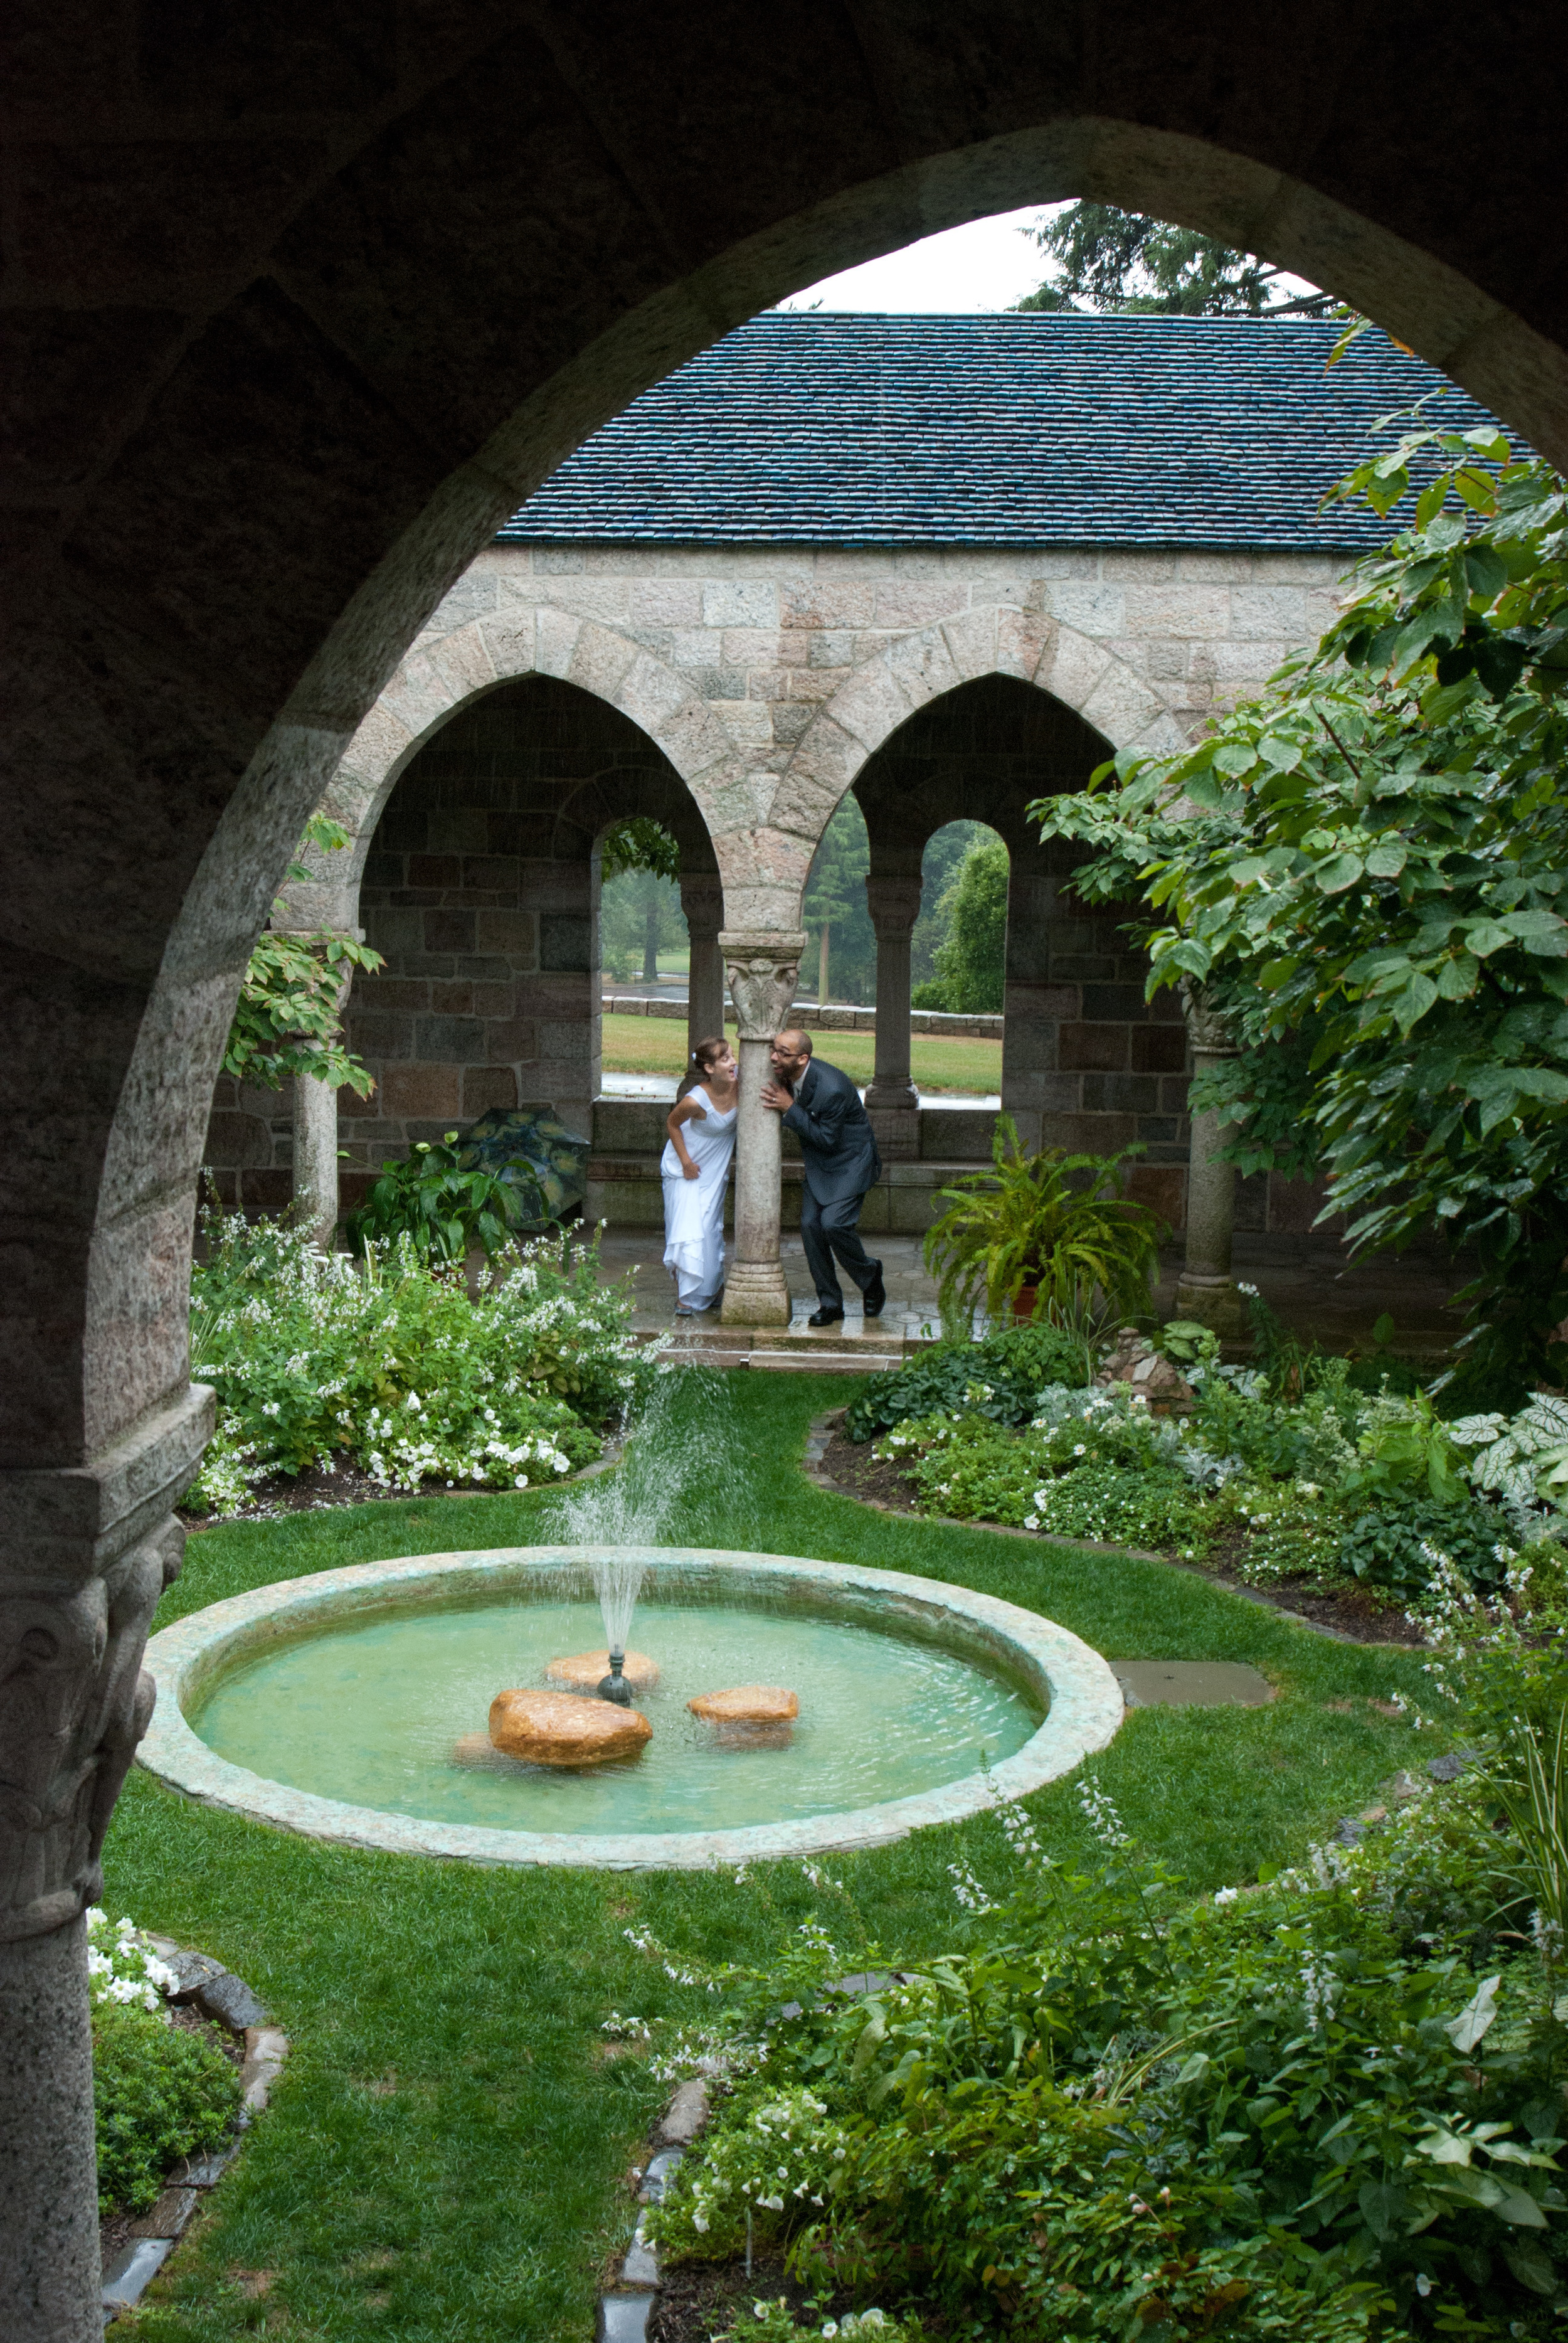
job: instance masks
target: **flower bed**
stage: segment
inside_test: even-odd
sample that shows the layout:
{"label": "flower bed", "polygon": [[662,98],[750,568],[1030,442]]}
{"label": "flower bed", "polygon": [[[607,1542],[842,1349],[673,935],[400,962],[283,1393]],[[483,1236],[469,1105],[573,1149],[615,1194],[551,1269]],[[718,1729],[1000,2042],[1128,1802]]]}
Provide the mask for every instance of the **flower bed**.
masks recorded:
{"label": "flower bed", "polygon": [[1223,1365],[1214,1338],[1178,1322],[1157,1338],[1181,1379],[1172,1413],[1160,1414],[1131,1383],[1096,1385],[1051,1373],[1077,1345],[1033,1325],[974,1344],[948,1344],[875,1380],[848,1412],[845,1430],[876,1465],[896,1471],[919,1510],[1086,1541],[1137,1547],[1224,1570],[1251,1586],[1345,1594],[1399,1613],[1422,1601],[1440,1554],[1482,1590],[1529,1573],[1539,1614],[1568,1625],[1568,1403],[1541,1393],[1512,1422],[1498,1413],[1444,1423],[1408,1371],[1367,1373],[1344,1358],[1305,1355],[1276,1342],[1266,1311],[1260,1311],[1261,1366]]}
{"label": "flower bed", "polygon": [[242,2091],[237,2066],[203,2029],[175,2025],[162,1997],[176,1983],[173,1973],[152,1954],[128,1918],[111,1931],[106,1913],[95,1907],[87,1914],[97,2162],[101,2214],[144,2211],[158,2195],[169,2169],[179,2157],[217,2147],[233,2127]]}
{"label": "flower bed", "polygon": [[1290,2337],[1302,2343],[1437,2336],[1546,2338],[1568,2311],[1562,2074],[1568,2037],[1563,1937],[1563,1815],[1531,1802],[1538,1760],[1550,1758],[1568,1686],[1559,1644],[1536,1648],[1455,1581],[1432,1624],[1447,1652],[1433,1674],[1433,1703],[1473,1747],[1355,1845],[1322,1845],[1294,1871],[1183,1904],[1178,1881],[1142,1856],[1091,1775],[1078,1785],[1085,1836],[1098,1850],[1080,1865],[1053,1864],[1023,1808],[1001,1803],[989,1854],[950,1865],[957,1914],[948,1951],[912,1965],[864,1936],[852,1890],[809,1865],[819,1907],[768,1968],[681,1974],[708,1998],[699,2025],[617,2020],[663,2077],[700,2069],[719,2096],[714,2122],[647,2221],[666,2261],[733,2264],[745,2251],[787,2262],[800,2312],[763,2296],[749,2315],[766,2338],[843,2332],[845,2308],[876,2302],[912,2337]]}
{"label": "flower bed", "polygon": [[601,1428],[642,1393],[657,1369],[653,1354],[630,1338],[630,1284],[600,1285],[595,1245],[547,1238],[514,1250],[501,1272],[472,1299],[462,1275],[423,1262],[410,1246],[372,1248],[362,1261],[320,1252],[300,1232],[278,1222],[248,1224],[239,1216],[206,1222],[206,1260],[192,1273],[192,1376],[216,1388],[218,1422],[192,1497],[214,1513],[236,1513],[266,1478],[350,1466],[384,1490],[437,1485],[512,1489],[548,1483],[598,1455]]}

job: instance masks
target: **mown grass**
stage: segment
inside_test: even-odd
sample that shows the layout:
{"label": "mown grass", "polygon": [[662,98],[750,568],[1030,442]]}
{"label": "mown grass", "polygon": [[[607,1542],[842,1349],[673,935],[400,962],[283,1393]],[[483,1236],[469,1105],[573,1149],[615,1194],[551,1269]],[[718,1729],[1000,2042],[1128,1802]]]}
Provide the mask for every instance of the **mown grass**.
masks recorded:
{"label": "mown grass", "polygon": [[[397,2343],[588,2343],[598,2267],[630,2225],[621,2177],[658,2096],[636,2061],[604,2056],[607,2013],[699,2012],[705,1996],[674,1983],[625,1936],[647,1927],[678,1955],[758,1961],[812,1908],[859,1951],[859,1929],[910,1956],[950,1938],[956,1917],[946,1865],[963,1852],[984,1875],[1000,1872],[1000,1830],[989,1817],[829,1865],[859,1910],[813,1890],[797,1865],[773,1865],[739,1888],[729,1875],[489,1870],[332,1849],[190,1805],[135,1775],[119,1807],[107,1852],[109,1908],[216,1955],[257,1986],[295,2045],[284,2084],[207,2216],[140,2311],[136,2333],[162,2343],[222,2343],[247,2334]],[[869,1564],[956,1582],[1049,1613],[1111,1656],[1249,1660],[1276,1682],[1279,1697],[1264,1710],[1136,1711],[1094,1767],[1139,1840],[1203,1890],[1290,1857],[1411,1755],[1409,1735],[1366,1703],[1422,1681],[1412,1654],[1340,1646],[1167,1567],[882,1515],[809,1487],[797,1469],[808,1421],[853,1393],[843,1380],[682,1375],[673,1409],[701,1437],[663,1540]],[[246,1587],[389,1554],[553,1541],[562,1499],[526,1495],[416,1499],[209,1530],[195,1539],[159,1623]],[[1048,1845],[1082,1855],[1089,1845],[1070,1780],[1030,1802]]]}
{"label": "mown grass", "polygon": [[[1001,1053],[1000,1041],[916,1034],[911,1037],[911,1077],[921,1090],[989,1095],[1000,1091]],[[602,1019],[602,1064],[608,1071],[681,1074],[686,1065],[686,1025],[680,1021],[608,1013]],[[875,1035],[869,1032],[829,1032],[812,1036],[816,1050],[859,1083],[869,1082],[874,1068]]]}

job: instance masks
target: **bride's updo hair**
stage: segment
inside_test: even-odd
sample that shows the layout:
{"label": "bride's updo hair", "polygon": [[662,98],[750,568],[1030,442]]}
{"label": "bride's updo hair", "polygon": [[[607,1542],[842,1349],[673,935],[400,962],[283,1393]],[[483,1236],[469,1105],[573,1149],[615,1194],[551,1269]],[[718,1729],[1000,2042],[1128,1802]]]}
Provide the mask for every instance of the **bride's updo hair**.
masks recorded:
{"label": "bride's updo hair", "polygon": [[678,1084],[676,1096],[678,1103],[703,1081],[710,1071],[715,1061],[728,1045],[723,1036],[701,1040],[689,1053],[688,1067]]}

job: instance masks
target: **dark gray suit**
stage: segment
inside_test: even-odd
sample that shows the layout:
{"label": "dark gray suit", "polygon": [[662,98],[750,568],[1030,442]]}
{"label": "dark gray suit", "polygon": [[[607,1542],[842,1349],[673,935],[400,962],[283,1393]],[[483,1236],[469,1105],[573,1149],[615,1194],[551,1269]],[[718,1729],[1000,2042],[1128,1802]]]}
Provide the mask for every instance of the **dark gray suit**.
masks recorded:
{"label": "dark gray suit", "polygon": [[842,1292],[833,1261],[835,1255],[862,1293],[871,1285],[881,1265],[868,1256],[857,1229],[863,1195],[879,1177],[882,1167],[873,1131],[854,1082],[842,1071],[813,1059],[799,1081],[783,1122],[799,1140],[805,1171],[800,1228],[803,1246],[821,1305],[842,1310]]}

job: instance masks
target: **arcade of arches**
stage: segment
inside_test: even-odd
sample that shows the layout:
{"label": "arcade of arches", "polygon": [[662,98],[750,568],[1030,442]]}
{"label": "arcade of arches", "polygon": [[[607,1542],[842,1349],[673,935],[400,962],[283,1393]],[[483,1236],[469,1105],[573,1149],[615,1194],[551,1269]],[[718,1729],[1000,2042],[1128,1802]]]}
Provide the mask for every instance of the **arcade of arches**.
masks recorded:
{"label": "arcade of arches", "polygon": [[[357,985],[347,1021],[378,1084],[367,1103],[302,1084],[296,1136],[288,1101],[221,1083],[206,1156],[227,1201],[276,1206],[295,1184],[329,1226],[340,1146],[349,1202],[384,1156],[498,1105],[548,1104],[594,1140],[588,1209],[618,1228],[658,1221],[662,1108],[599,1098],[596,839],[620,815],[652,813],[678,838],[694,955],[693,1035],[719,1021],[721,937],[732,965],[765,966],[762,1027],[787,1011],[799,950],[799,886],[841,790],[854,789],[869,837],[869,905],[878,937],[876,1075],[869,1097],[887,1170],[863,1225],[919,1232],[952,1169],[990,1156],[990,1117],[920,1109],[909,1077],[910,948],[925,840],[952,819],[982,820],[1007,842],[1010,863],[1001,1096],[1027,1144],[1144,1151],[1131,1182],[1179,1232],[1187,1228],[1186,1050],[1175,998],[1143,1001],[1143,966],[1106,915],[1061,895],[1061,850],[1045,853],[1022,817],[1031,799],[1080,787],[1113,748],[1165,749],[1189,737],[1214,703],[1261,683],[1288,651],[1319,634],[1333,607],[1337,556],[1225,548],[1168,554],[1110,548],[528,548],[491,547],[438,609],[356,739],[323,799],[353,838],[286,899],[286,923],[361,929],[387,966]],[[770,1157],[774,1119],[742,1103],[737,1251],[726,1312],[748,1322],[788,1316],[778,1232],[799,1211],[794,1141]],[[1242,1219],[1265,1232],[1304,1230],[1318,1200],[1278,1181],[1242,1195]],[[1226,1266],[1224,1229],[1191,1230],[1205,1272]],[[765,1041],[742,1026],[741,1057],[759,1082]]]}
{"label": "arcade of arches", "polygon": [[[210,1403],[187,1382],[186,1292],[194,1193],[216,1068],[241,970],[297,837],[423,625],[504,519],[575,444],[690,353],[799,286],[962,219],[1079,194],[1157,213],[1262,253],[1371,313],[1552,457],[1568,455],[1568,277],[1561,259],[1562,11],[1528,0],[1454,72],[1450,42],[1391,39],[1385,19],[1334,0],[1264,12],[1067,0],[1047,16],[1005,0],[948,0],[942,11],[739,5],[723,15],[489,1],[206,13],[123,0],[85,14],[23,4],[6,74],[9,596],[4,1055],[6,1271],[0,1299],[3,1736],[0,1833],[0,2324],[15,2343],[85,2343],[100,2333],[82,1911],[98,1889],[97,1849],[147,1711],[139,1657],[157,1590],[180,1564],[175,1506],[205,1439]],[[750,810],[743,763],[724,807],[704,799],[702,771],[646,722],[701,807],[725,886],[734,979],[757,1031],[777,1000],[808,837]],[[725,840],[746,833],[756,849],[744,885]]]}

